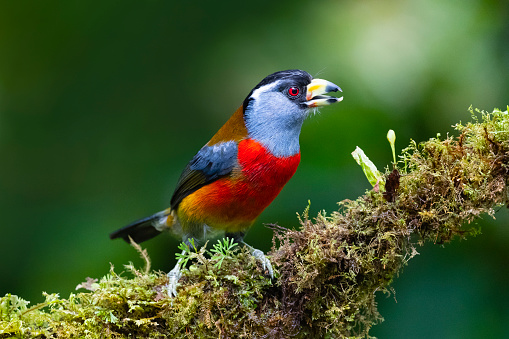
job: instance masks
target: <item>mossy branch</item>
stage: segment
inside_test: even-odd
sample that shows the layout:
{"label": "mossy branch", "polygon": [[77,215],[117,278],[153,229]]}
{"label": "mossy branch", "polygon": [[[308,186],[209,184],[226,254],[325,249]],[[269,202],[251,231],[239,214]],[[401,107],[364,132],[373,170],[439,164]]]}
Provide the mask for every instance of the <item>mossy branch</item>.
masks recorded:
{"label": "mossy branch", "polygon": [[10,294],[0,299],[0,337],[61,338],[81,337],[92,338],[180,338],[272,338],[367,337],[370,327],[382,321],[375,302],[375,291],[388,292],[393,279],[401,268],[417,253],[416,246],[425,242],[442,243],[478,233],[469,223],[482,214],[494,215],[494,208],[508,203],[507,187],[509,168],[509,114],[496,109],[491,113],[482,112],[479,119],[472,111],[473,123],[455,125],[460,137],[434,138],[419,144],[412,141],[402,153],[396,170],[384,173],[386,192],[378,192],[378,187],[354,201],[348,200],[340,202],[340,210],[327,216],[322,212],[312,221],[307,211],[300,217],[301,229],[292,231],[272,224],[275,234],[271,259],[277,276],[273,282],[262,272],[260,266],[245,249],[218,251],[212,256],[206,256],[205,248],[190,254],[192,263],[181,279],[177,298],[169,299],[164,290],[166,275],[161,272],[148,272],[149,262],[145,252],[138,248],[147,263],[147,270],[139,270],[131,265],[126,265],[129,277],[120,276],[113,270],[99,281],[91,279],[79,286],[90,291],[71,295],[68,299],[61,299],[56,295],[46,295],[46,303],[27,308],[28,302]]}

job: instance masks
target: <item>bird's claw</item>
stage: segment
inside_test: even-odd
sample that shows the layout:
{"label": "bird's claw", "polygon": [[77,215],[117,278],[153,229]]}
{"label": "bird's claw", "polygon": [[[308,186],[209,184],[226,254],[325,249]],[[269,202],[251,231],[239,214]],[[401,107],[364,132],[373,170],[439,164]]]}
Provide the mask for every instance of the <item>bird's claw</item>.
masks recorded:
{"label": "bird's claw", "polygon": [[182,275],[179,265],[176,265],[167,275],[169,279],[168,283],[166,287],[169,297],[176,297],[177,295],[177,289],[178,281]]}
{"label": "bird's claw", "polygon": [[261,250],[257,249],[254,249],[252,252],[253,257],[261,262],[263,269],[264,270],[268,270],[270,276],[273,278],[273,269],[270,261]]}

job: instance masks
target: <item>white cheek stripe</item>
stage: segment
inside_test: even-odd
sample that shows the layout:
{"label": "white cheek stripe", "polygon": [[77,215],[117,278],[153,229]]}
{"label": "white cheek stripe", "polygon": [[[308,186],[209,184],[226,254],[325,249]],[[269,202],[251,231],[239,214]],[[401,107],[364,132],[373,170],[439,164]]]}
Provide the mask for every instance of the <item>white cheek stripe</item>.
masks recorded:
{"label": "white cheek stripe", "polygon": [[253,91],[251,98],[255,99],[255,100],[259,98],[261,93],[270,91],[279,84],[280,81],[276,81],[276,82],[271,83],[260,87]]}

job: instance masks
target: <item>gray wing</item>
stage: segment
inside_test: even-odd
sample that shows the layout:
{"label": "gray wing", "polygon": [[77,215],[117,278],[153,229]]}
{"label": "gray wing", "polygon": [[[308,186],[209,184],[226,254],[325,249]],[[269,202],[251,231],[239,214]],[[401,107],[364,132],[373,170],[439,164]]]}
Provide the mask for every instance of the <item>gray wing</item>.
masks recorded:
{"label": "gray wing", "polygon": [[218,179],[229,175],[237,164],[237,157],[238,147],[236,141],[228,141],[209,146],[204,146],[193,158],[188,164],[182,173],[176,187],[171,200],[171,208],[176,209],[181,201],[188,195],[194,192],[200,188]]}

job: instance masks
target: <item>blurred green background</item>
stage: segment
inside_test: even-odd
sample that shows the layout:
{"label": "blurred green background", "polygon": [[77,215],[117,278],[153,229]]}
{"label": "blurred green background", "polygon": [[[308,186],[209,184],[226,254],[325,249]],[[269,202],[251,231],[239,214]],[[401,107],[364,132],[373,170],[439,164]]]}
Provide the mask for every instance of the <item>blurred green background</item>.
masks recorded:
{"label": "blurred green background", "polygon": [[[468,106],[489,110],[509,105],[509,3],[505,1],[447,0],[375,1],[259,1],[251,3],[220,1],[127,1],[71,2],[4,1],[0,3],[0,257],[0,295],[11,292],[36,303],[42,301],[41,291],[57,292],[66,297],[86,276],[99,277],[108,272],[111,261],[119,272],[129,260],[141,265],[137,253],[122,241],[109,241],[108,233],[134,220],[167,207],[180,172],[193,155],[219,129],[258,81],[275,71],[297,67],[338,84],[344,90],[344,102],[327,108],[305,123],[301,137],[302,160],[299,170],[274,203],[263,213],[245,241],[266,251],[271,248],[271,232],[262,223],[276,222],[287,227],[298,227],[295,212],[301,212],[311,199],[311,214],[337,209],[336,201],[357,198],[370,186],[350,154],[358,144],[381,169],[391,162],[390,148],[385,138],[388,128],[396,130],[398,150],[406,146],[411,138],[418,141],[453,131],[452,123],[469,120]],[[509,338],[509,227],[509,214],[504,207],[496,215],[496,222],[487,216],[479,221],[483,235],[444,246],[426,244],[395,281],[396,299],[379,294],[380,310],[386,321],[372,330],[372,334],[382,338]],[[145,243],[156,269],[168,271],[173,265],[178,241],[166,235]]]}

